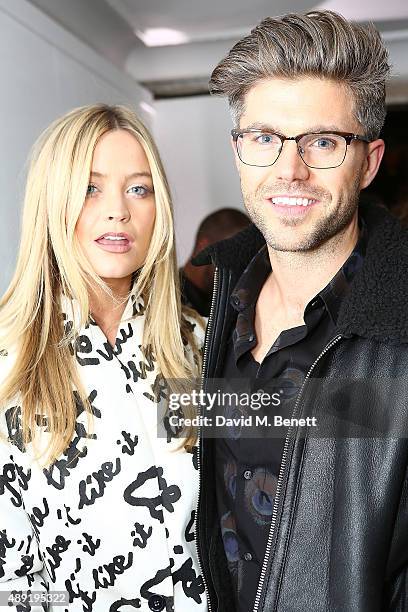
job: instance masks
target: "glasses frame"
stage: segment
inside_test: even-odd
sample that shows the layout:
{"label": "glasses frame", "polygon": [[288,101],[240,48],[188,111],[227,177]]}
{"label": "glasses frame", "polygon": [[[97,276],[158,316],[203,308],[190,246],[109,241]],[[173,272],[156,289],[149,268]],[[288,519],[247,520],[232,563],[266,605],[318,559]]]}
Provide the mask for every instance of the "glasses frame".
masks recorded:
{"label": "glasses frame", "polygon": [[[241,130],[233,129],[232,128],[231,133],[239,159],[243,164],[254,167],[269,167],[275,164],[279,158],[282,151],[284,142],[288,140],[291,140],[296,142],[298,154],[307,167],[314,169],[322,169],[320,170],[336,168],[342,165],[346,157],[348,148],[353,141],[361,141],[367,143],[372,142],[364,136],[358,135],[353,133],[329,130],[302,133],[296,136],[287,137],[279,133],[255,128],[250,128]],[[343,158],[339,164],[322,168],[310,165],[304,160],[298,144],[302,137],[312,134],[318,135],[325,134],[331,134],[343,137],[346,143],[346,146]],[[238,141],[239,137],[246,133],[258,133],[272,134],[278,137],[281,141],[281,145],[276,159],[270,164],[262,165],[254,164],[250,164],[242,160],[239,150]]]}

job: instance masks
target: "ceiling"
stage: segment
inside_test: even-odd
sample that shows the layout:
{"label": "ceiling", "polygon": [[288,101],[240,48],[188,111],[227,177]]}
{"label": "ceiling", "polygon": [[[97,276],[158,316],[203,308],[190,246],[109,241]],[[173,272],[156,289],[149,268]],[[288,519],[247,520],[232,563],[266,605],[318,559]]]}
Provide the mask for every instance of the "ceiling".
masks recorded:
{"label": "ceiling", "polygon": [[208,0],[204,2],[191,0],[171,0],[165,3],[161,0],[105,0],[109,5],[122,16],[135,32],[144,30],[148,28],[171,28],[184,33],[190,42],[198,42],[232,38],[238,38],[248,32],[251,27],[271,12],[271,7],[275,15],[288,12],[292,10],[302,11],[310,8],[311,4],[310,0],[274,0],[272,4],[270,0],[234,0],[230,1]]}
{"label": "ceiling", "polygon": [[[206,93],[208,78],[212,68],[238,39],[242,37],[264,17],[291,12],[305,12],[314,8],[327,8],[341,13],[348,18],[360,21],[374,21],[388,40],[408,40],[408,2],[404,0],[359,0],[328,0],[317,4],[315,0],[204,0],[111,0],[28,0],[51,17],[115,65],[129,73],[135,80],[145,85],[158,97]],[[180,44],[166,44],[169,36]]]}
{"label": "ceiling", "polygon": [[389,0],[385,2],[381,0],[368,1],[364,0],[360,2],[356,2],[356,0],[328,0],[319,4],[319,8],[323,8],[339,12],[347,18],[352,20],[361,21],[373,21],[377,22],[403,20],[408,19],[408,5],[406,0]]}

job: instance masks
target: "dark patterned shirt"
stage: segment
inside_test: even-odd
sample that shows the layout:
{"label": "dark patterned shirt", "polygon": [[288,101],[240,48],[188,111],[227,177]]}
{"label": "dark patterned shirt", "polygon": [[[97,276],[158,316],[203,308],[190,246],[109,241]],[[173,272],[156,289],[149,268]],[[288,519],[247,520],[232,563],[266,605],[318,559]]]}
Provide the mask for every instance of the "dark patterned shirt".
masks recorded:
{"label": "dark patterned shirt", "polygon": [[[271,271],[271,267],[266,244],[256,255],[243,273],[231,296],[231,303],[237,313],[236,324],[229,340],[222,378],[228,380],[249,379],[251,392],[261,389],[271,394],[279,383],[282,393],[280,406],[268,409],[288,419],[292,413],[297,392],[311,365],[334,335],[341,302],[349,290],[350,282],[363,263],[366,240],[366,229],[362,226],[358,243],[347,260],[328,285],[307,304],[304,313],[305,324],[282,332],[271,347],[260,365],[250,353],[257,343],[254,324],[256,303],[261,289]],[[236,607],[239,612],[248,612],[253,606],[266,547],[283,448],[285,438],[256,438],[235,432],[216,441],[216,479],[217,503],[224,546],[236,597]],[[286,436],[286,430],[282,428],[282,436]]]}

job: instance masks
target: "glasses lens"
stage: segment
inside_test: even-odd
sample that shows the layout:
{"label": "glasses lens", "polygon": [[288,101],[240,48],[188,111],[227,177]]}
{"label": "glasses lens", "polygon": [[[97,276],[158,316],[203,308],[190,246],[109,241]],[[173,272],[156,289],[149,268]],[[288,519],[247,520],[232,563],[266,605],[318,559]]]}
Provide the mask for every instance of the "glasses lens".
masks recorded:
{"label": "glasses lens", "polygon": [[306,164],[311,167],[322,169],[335,167],[341,165],[345,158],[347,145],[344,137],[334,134],[326,133],[324,134],[308,134],[304,136],[299,140],[298,145],[299,153]]}
{"label": "glasses lens", "polygon": [[242,162],[246,164],[260,167],[272,165],[278,158],[282,144],[280,139],[276,134],[258,131],[260,132],[248,132],[239,135],[237,141],[238,154]]}

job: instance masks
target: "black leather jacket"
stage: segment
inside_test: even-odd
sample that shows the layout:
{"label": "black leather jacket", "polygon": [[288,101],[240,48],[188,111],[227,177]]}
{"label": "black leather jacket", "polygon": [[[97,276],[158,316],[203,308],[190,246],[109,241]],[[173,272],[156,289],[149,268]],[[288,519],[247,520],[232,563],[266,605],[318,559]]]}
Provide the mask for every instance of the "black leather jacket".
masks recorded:
{"label": "black leather jacket", "polygon": [[[292,428],[286,440],[267,548],[253,612],[408,612],[408,440],[400,435],[376,437],[348,437],[348,419],[342,420],[340,413],[341,433],[325,438],[301,435],[298,428]],[[408,235],[385,209],[368,207],[361,210],[369,231],[364,265],[353,280],[350,292],[342,303],[334,337],[311,367],[297,400],[294,416],[303,417],[345,410],[352,420],[363,411],[385,418],[391,424],[398,420],[408,423]],[[227,339],[234,317],[229,301],[229,296],[244,268],[263,243],[263,238],[255,227],[251,226],[236,236],[207,249],[196,258],[196,264],[208,263],[210,257],[217,268],[212,307],[207,332],[204,359],[204,378],[219,376]],[[212,440],[201,439],[199,454],[200,478],[201,483],[197,521],[197,545],[209,599],[210,612],[233,612],[234,606],[216,509]],[[356,379],[376,383],[378,388],[357,401],[351,386],[344,385],[335,399],[311,383],[316,376],[335,381]]]}

